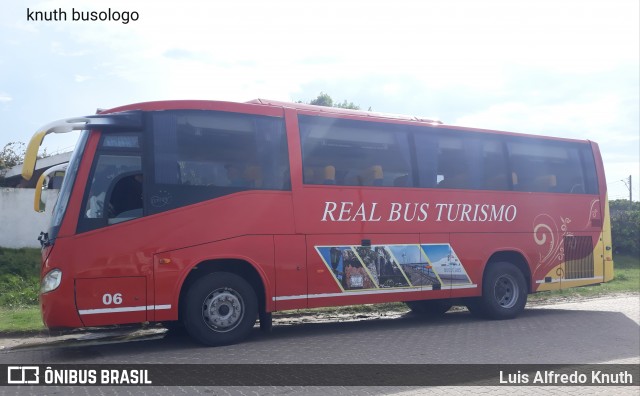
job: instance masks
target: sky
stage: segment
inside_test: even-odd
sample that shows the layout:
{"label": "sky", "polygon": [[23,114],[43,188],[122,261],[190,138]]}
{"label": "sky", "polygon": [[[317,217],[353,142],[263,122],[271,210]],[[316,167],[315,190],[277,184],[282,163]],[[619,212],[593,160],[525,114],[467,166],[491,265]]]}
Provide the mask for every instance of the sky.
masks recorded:
{"label": "sky", "polygon": [[[195,0],[165,1],[12,0],[3,2],[0,18],[0,147],[11,141],[27,142],[39,127],[53,120],[96,113],[96,109],[152,100],[193,99],[240,101],[262,98],[286,101],[309,101],[323,91],[337,101],[347,100],[375,111],[437,118],[446,124],[590,140],[599,143],[605,165],[610,199],[628,199],[629,191],[622,180],[632,176],[634,201],[640,199],[640,4],[639,0],[431,1],[355,1],[311,0],[233,1]],[[137,13],[138,21],[73,21],[73,11],[110,11]],[[43,145],[49,153],[73,148],[77,134],[48,136]],[[66,21],[29,21],[27,11],[66,11]]]}

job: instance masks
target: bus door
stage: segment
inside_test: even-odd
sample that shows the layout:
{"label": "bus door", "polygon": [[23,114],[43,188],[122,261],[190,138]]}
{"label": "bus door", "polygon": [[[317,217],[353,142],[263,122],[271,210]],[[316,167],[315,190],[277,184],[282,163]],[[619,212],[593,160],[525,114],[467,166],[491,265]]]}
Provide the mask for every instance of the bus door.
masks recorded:
{"label": "bus door", "polygon": [[306,239],[304,235],[274,235],[274,248],[276,268],[275,274],[276,278],[275,283],[275,298],[274,296],[276,310],[298,309],[307,307],[307,288]]}
{"label": "bus door", "polygon": [[150,249],[158,238],[147,226],[144,221],[135,221],[144,214],[142,135],[138,132],[120,132],[92,136],[99,141],[79,213],[76,234],[73,238],[76,305],[83,324],[89,326],[142,322],[154,319],[147,316],[147,304],[153,298],[147,295],[153,282],[153,259]]}

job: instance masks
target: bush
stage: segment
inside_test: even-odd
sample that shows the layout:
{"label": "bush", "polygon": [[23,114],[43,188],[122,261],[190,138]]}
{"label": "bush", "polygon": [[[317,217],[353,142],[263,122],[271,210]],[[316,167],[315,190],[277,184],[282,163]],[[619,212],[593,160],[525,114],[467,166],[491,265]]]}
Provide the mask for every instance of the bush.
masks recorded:
{"label": "bush", "polygon": [[37,278],[31,278],[27,279],[11,274],[4,274],[0,276],[0,306],[5,307],[13,308],[37,304],[38,302],[39,289],[38,284],[39,283]]}
{"label": "bush", "polygon": [[39,249],[14,249],[0,248],[0,306],[9,307],[16,307],[30,305],[38,304],[39,282],[40,254]]}
{"label": "bush", "polygon": [[40,249],[30,248],[14,249],[4,248],[0,247],[0,277],[4,274],[12,274],[27,278],[33,276],[38,277],[41,263],[41,256]]}
{"label": "bush", "polygon": [[630,202],[627,200],[614,200],[609,202],[610,206],[612,235],[612,240],[614,252],[631,255],[636,257],[640,255],[640,202]]}

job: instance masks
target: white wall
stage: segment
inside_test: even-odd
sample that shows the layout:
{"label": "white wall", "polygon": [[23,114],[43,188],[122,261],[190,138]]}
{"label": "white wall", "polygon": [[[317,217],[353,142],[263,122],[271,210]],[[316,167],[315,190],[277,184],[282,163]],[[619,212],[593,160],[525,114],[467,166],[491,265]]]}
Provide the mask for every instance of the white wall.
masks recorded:
{"label": "white wall", "polygon": [[40,247],[40,243],[37,239],[41,231],[48,231],[49,223],[51,216],[51,212],[56,201],[59,190],[49,190],[44,192],[46,203],[46,212],[42,213],[38,213],[33,210],[34,189],[24,189],[0,188],[0,247],[12,248],[33,247]]}

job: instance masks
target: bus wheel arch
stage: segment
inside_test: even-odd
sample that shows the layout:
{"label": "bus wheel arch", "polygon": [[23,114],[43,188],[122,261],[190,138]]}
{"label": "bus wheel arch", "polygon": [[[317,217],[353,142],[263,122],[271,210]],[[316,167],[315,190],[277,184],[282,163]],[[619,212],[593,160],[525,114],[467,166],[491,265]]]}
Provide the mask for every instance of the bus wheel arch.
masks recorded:
{"label": "bus wheel arch", "polygon": [[527,262],[519,252],[507,251],[494,253],[488,261],[483,271],[482,284],[482,296],[467,299],[466,304],[472,315],[485,318],[496,319],[510,319],[515,317],[523,311],[526,304],[527,296],[531,291],[531,276]]}
{"label": "bus wheel arch", "polygon": [[[222,278],[224,282],[228,282],[234,287],[223,296],[218,292],[219,297],[207,296],[209,304],[216,304],[213,300],[235,302],[242,299],[242,295],[248,295],[244,297],[250,300],[254,298],[255,302],[248,301],[248,305],[255,304],[256,315],[253,314],[253,307],[248,306],[248,314],[254,318],[249,318],[252,328],[255,321],[255,316],[259,315],[262,319],[266,311],[266,292],[262,278],[253,265],[246,261],[235,259],[219,259],[204,261],[193,267],[185,279],[181,287],[179,299],[179,321],[188,327],[189,315],[193,316],[190,306],[194,304],[194,292],[189,292],[193,289],[199,289],[201,295],[207,287],[200,284],[204,283],[222,287],[225,285],[218,282],[218,278]],[[219,341],[214,340],[208,341],[204,340],[200,337],[194,337],[207,345],[220,345],[233,343],[245,337],[243,336],[237,339],[221,337]],[[247,291],[245,287],[249,287],[252,291]],[[252,292],[255,297],[250,297]],[[195,326],[192,321],[191,327]]]}
{"label": "bus wheel arch", "polygon": [[532,293],[531,276],[531,272],[527,261],[522,253],[517,251],[500,251],[494,253],[488,260],[483,272],[483,280],[487,271],[490,266],[500,262],[506,262],[510,263],[520,270],[525,279],[528,294]]}

